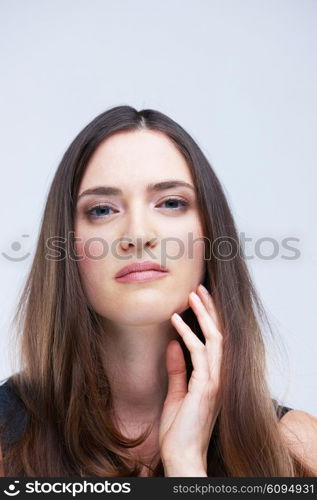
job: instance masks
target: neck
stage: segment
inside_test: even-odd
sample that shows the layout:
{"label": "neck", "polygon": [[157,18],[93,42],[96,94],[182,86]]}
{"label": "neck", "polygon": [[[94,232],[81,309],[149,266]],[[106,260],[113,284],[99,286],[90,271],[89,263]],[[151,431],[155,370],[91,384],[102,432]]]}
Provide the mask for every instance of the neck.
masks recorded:
{"label": "neck", "polygon": [[105,369],[109,380],[114,410],[116,414],[123,416],[130,422],[129,418],[139,421],[147,422],[159,419],[167,392],[168,377],[166,367],[166,350],[169,342],[173,339],[180,337],[169,320],[159,324],[140,325],[114,324],[107,319],[105,323]]}

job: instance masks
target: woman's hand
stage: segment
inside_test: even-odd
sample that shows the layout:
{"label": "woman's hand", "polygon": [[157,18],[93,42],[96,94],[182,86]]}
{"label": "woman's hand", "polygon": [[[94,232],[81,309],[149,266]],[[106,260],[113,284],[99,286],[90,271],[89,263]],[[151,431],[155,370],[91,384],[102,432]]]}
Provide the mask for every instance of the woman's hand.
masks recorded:
{"label": "woman's hand", "polygon": [[199,339],[181,317],[174,314],[171,318],[172,324],[181,336],[190,353],[193,366],[193,370],[187,388],[186,365],[182,349],[178,341],[174,340],[169,343],[166,356],[166,363],[168,375],[168,391],[164,404],[160,422],[159,435],[159,441],[161,456],[166,476],[207,476],[207,452],[214,425],[221,406],[219,390],[220,374],[222,355],[223,337],[219,329],[219,321],[212,298],[208,291],[202,292],[199,286],[196,295],[193,291],[189,296],[189,303],[197,317],[200,326],[206,340],[205,344]]}

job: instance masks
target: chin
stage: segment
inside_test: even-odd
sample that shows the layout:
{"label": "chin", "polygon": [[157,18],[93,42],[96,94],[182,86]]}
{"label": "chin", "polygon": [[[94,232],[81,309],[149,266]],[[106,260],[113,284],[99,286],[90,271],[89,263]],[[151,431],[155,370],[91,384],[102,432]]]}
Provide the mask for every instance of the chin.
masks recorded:
{"label": "chin", "polygon": [[153,324],[157,324],[169,321],[173,312],[169,313],[165,307],[159,308],[154,306],[149,310],[147,307],[137,306],[131,309],[129,308],[125,308],[123,304],[122,305],[121,310],[114,313],[109,311],[103,313],[102,316],[115,323],[118,323],[122,325],[137,326],[143,326]]}

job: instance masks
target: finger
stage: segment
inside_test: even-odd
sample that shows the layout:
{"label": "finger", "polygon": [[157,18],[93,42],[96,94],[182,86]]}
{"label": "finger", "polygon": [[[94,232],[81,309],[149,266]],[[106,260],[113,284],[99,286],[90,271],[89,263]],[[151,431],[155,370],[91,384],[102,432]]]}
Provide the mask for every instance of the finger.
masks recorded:
{"label": "finger", "polygon": [[211,294],[203,285],[199,285],[197,288],[196,293],[200,298],[205,306],[207,310],[212,317],[215,323],[217,329],[220,330],[220,322],[218,314],[215,307],[214,300]]}
{"label": "finger", "polygon": [[167,398],[171,401],[177,401],[184,398],[187,392],[187,374],[186,365],[182,349],[178,341],[174,340],[168,344],[166,355],[166,364],[168,376],[168,389]]}
{"label": "finger", "polygon": [[206,346],[208,366],[210,376],[216,390],[219,384],[223,349],[223,337],[221,333],[217,328],[215,323],[199,296],[194,293],[190,293],[190,304],[196,314],[203,333],[206,339]]}
{"label": "finger", "polygon": [[[210,377],[215,391],[217,392],[220,381],[220,374],[223,350],[223,336],[216,326],[215,322],[212,316],[210,315],[209,310],[215,311],[215,309],[212,303],[212,296],[208,302],[209,311],[200,297],[195,294],[199,300],[191,300],[193,307],[204,335],[206,338],[206,346],[208,365]],[[205,304],[207,301],[206,293],[204,294]]]}
{"label": "finger", "polygon": [[172,423],[178,410],[186,395],[187,391],[187,386],[186,365],[182,349],[178,341],[174,340],[168,344],[166,355],[166,364],[168,375],[168,391],[164,402],[162,416],[160,427],[160,435],[164,435],[165,433]]}
{"label": "finger", "polygon": [[189,304],[194,311],[196,315],[202,331],[207,341],[208,340],[222,338],[222,334],[218,329],[214,320],[206,308],[200,297],[194,292],[191,292],[189,296]]}
{"label": "finger", "polygon": [[201,341],[179,315],[173,315],[171,318],[172,323],[178,332],[181,336],[186,346],[190,352],[192,362],[193,366],[193,373],[195,379],[201,382],[206,382],[209,377],[209,372],[207,356],[205,345]]}

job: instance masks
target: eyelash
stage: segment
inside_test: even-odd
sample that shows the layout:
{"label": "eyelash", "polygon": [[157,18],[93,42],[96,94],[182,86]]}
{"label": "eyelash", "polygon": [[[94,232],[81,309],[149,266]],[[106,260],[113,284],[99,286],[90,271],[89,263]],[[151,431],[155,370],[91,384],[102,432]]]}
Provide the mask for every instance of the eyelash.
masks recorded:
{"label": "eyelash", "polygon": [[[106,215],[102,217],[99,217],[92,214],[93,211],[97,209],[102,209],[109,208],[113,210],[114,210],[111,206],[104,204],[98,204],[93,207],[85,212],[85,213],[88,218],[95,219],[100,219],[109,217],[109,215]],[[180,209],[172,209],[172,211],[182,211],[186,209],[189,205],[189,202],[186,201],[182,199],[176,198],[170,198],[165,200],[159,205],[161,205],[168,202],[173,201],[179,202],[182,206],[182,208]]]}

